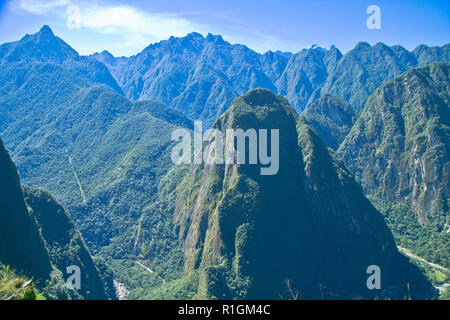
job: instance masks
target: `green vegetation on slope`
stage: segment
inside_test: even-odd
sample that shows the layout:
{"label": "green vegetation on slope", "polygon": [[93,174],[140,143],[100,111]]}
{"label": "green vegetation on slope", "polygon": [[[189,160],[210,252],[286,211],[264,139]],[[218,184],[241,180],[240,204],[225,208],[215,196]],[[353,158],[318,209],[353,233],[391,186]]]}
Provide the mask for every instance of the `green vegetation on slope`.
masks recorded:
{"label": "green vegetation on slope", "polygon": [[399,246],[409,249],[415,254],[429,261],[443,266],[450,269],[450,235],[449,231],[450,221],[450,217],[445,215],[438,216],[426,225],[422,225],[418,222],[416,214],[411,211],[407,205],[397,205],[391,206],[375,199],[371,199],[373,203],[382,213]]}
{"label": "green vegetation on slope", "polygon": [[16,273],[7,266],[3,266],[0,262],[0,300],[40,300],[45,299],[37,291],[34,286],[33,282],[25,277],[18,276]]}
{"label": "green vegetation on slope", "polygon": [[50,260],[55,267],[63,272],[71,265],[75,265],[80,268],[81,282],[81,287],[79,294],[88,299],[106,299],[114,297],[114,291],[112,279],[103,279],[93,261],[81,235],[73,223],[70,217],[63,207],[61,207],[51,195],[44,191],[25,187],[24,190],[25,200],[29,208],[30,212],[37,222],[49,253]]}
{"label": "green vegetation on slope", "polygon": [[[14,164],[0,139],[0,192],[1,201],[0,211],[1,243],[0,258],[2,262],[9,265],[15,270],[33,279],[33,283],[30,288],[35,285],[39,288],[44,296],[50,299],[105,299],[113,297],[113,291],[106,292],[106,280],[101,278],[80,235],[66,211],[46,192],[27,188],[23,192],[20,186],[20,181]],[[78,291],[67,289],[64,275],[66,268],[71,265],[78,265],[82,271],[82,290]],[[5,285],[13,287],[22,283],[21,279],[9,279],[5,272]],[[29,283],[23,289],[28,290]]]}
{"label": "green vegetation on slope", "polygon": [[[413,298],[433,296],[433,290],[417,269],[398,253],[394,240],[381,215],[363,195],[360,189],[342,163],[321,141],[302,117],[298,117],[285,98],[273,95],[269,90],[256,89],[235,100],[233,104],[213,126],[222,131],[229,128],[280,129],[280,168],[278,174],[271,176],[260,176],[258,165],[194,165],[178,189],[177,206],[175,212],[175,225],[183,244],[185,275],[198,269],[199,275],[198,297],[213,299],[230,299],[234,298],[257,299],[277,298],[284,292],[286,279],[290,279],[293,287],[298,288],[305,299],[324,297],[322,288],[326,287],[326,298],[379,297],[404,298],[409,282]],[[373,264],[379,265],[383,272],[383,289],[372,293],[366,288],[367,267]]]}
{"label": "green vegetation on slope", "polygon": [[382,213],[396,240],[397,244],[412,251],[416,255],[429,261],[449,268],[450,248],[449,218],[448,211],[450,197],[448,188],[449,184],[450,130],[450,79],[449,75],[450,63],[434,63],[423,68],[411,70],[381,86],[370,97],[363,112],[340,147],[338,153],[354,173],[373,202]]}
{"label": "green vegetation on slope", "polygon": [[[131,289],[131,298],[192,297],[199,291],[201,296],[220,297],[226,296],[241,297],[252,296],[266,275],[263,268],[270,268],[276,259],[268,259],[288,252],[294,244],[295,226],[310,218],[317,226],[315,232],[326,236],[317,240],[321,258],[340,235],[333,235],[334,223],[307,216],[314,212],[349,215],[347,222],[336,222],[341,231],[350,226],[355,227],[353,212],[373,209],[363,198],[349,199],[345,193],[359,193],[350,176],[337,159],[325,149],[303,120],[277,123],[279,114],[267,121],[285,129],[289,127],[291,141],[283,151],[291,171],[275,182],[259,181],[250,168],[243,167],[225,176],[224,169],[214,168],[206,173],[202,168],[193,169],[191,176],[180,188],[190,190],[184,198],[173,192],[185,173],[177,168],[170,169],[170,134],[177,126],[192,128],[192,122],[180,112],[160,103],[143,101],[135,103],[128,101],[105,66],[90,57],[81,57],[45,26],[38,34],[26,36],[20,41],[0,46],[0,132],[16,161],[24,183],[50,191],[71,214],[91,251],[96,255],[94,268],[82,239],[72,225],[64,224],[67,234],[50,245],[46,238],[51,263],[59,267],[52,269],[50,262],[42,263],[48,282],[42,294],[52,298],[83,298],[65,289],[63,264],[69,261],[80,261],[88,270],[100,269],[100,275],[92,278],[93,289],[83,293],[84,297],[93,295],[99,282],[111,284],[112,275]],[[323,85],[358,106],[357,100],[365,99],[376,86],[418,63],[447,59],[448,45],[442,48],[422,48],[413,54],[399,47],[361,45],[343,59],[338,50],[310,49],[291,57],[275,54],[258,55],[242,45],[230,45],[218,36],[192,34],[149,47],[133,59],[107,59],[119,68],[111,69],[124,88],[128,97],[135,99],[149,97],[172,103],[187,114],[213,122],[235,97],[256,86],[264,86],[287,94],[299,110],[319,96]],[[261,93],[255,100],[244,98],[230,119],[243,119],[242,126],[254,126],[271,113],[265,94]],[[274,239],[278,231],[282,236],[274,242],[266,256],[256,254],[255,265],[266,265],[256,271],[252,280],[246,258],[253,236],[261,237],[270,224],[275,226],[264,235]],[[182,214],[177,210],[174,222],[172,215],[181,200],[193,205],[193,198],[202,200],[198,221],[191,221],[190,207]],[[64,212],[46,193],[31,190],[29,204],[48,201],[51,213]],[[265,217],[242,217],[242,209],[257,214],[260,209],[250,203],[261,201]],[[374,223],[385,242],[391,242],[382,223]],[[269,283],[278,289],[285,279],[269,277]],[[214,247],[221,241],[225,244],[226,254]],[[306,214],[298,218],[288,204]],[[19,257],[19,270],[25,269],[25,257]],[[312,231],[307,228],[302,236],[308,242]],[[272,219],[279,210],[284,220]],[[33,256],[49,260],[37,250]],[[304,182],[311,189],[305,193],[301,186]],[[247,105],[257,106],[257,116]],[[189,231],[194,236],[187,241],[184,237]],[[338,194],[329,207],[330,195]],[[330,286],[343,287],[331,279]],[[151,274],[136,261],[153,270]],[[336,192],[342,184],[346,192]],[[347,239],[348,248],[356,243]],[[337,173],[340,178],[327,181]],[[275,265],[273,270],[287,271]],[[215,264],[225,255],[226,261]],[[199,265],[206,267],[197,274]],[[274,253],[276,245],[283,250]],[[429,49],[439,54],[430,56]],[[299,276],[288,270],[292,278]],[[260,223],[255,228],[253,218]],[[1,242],[10,247],[13,242]],[[302,155],[301,161],[292,156]],[[336,257],[343,265],[345,259]],[[204,230],[210,230],[207,238]]]}
{"label": "green vegetation on slope", "polygon": [[338,153],[369,195],[392,204],[407,204],[411,211],[415,212],[420,223],[425,224],[448,213],[450,195],[448,190],[450,173],[450,104],[450,63],[435,63],[426,67],[409,71],[378,88],[370,97],[363,112],[340,147]]}
{"label": "green vegetation on slope", "polygon": [[333,95],[325,94],[309,106],[305,111],[303,115],[308,122],[314,129],[325,144],[334,150],[336,150],[349,132],[355,121],[356,121],[357,115],[352,106],[343,99]]}
{"label": "green vegetation on slope", "polygon": [[[46,27],[40,33],[29,36],[16,43],[1,46],[0,92],[5,93],[0,96],[0,131],[11,150],[24,184],[48,190],[70,213],[92,253],[98,255],[97,267],[108,273],[107,265],[98,265],[102,261],[109,265],[116,266],[109,258],[135,260],[141,253],[147,261],[149,256],[167,257],[166,242],[177,238],[170,235],[171,227],[165,222],[171,219],[156,204],[159,181],[170,167],[171,133],[178,126],[192,128],[192,122],[179,111],[160,103],[145,101],[132,103],[120,95],[121,91],[117,86],[104,65],[90,58],[80,57],[69,47],[51,33]],[[77,236],[68,235],[67,239],[84,253],[83,246],[78,243]],[[60,242],[54,249],[60,250],[67,245]],[[70,260],[74,252],[69,251],[68,255],[60,258]],[[21,50],[22,46],[31,48],[27,55]],[[109,255],[100,254],[101,249]]]}
{"label": "green vegetation on slope", "polygon": [[40,280],[47,279],[51,271],[51,265],[47,251],[35,220],[29,213],[25,204],[18,174],[15,166],[0,138],[0,232],[1,236],[0,247],[0,261],[14,269],[28,276],[33,276]]}

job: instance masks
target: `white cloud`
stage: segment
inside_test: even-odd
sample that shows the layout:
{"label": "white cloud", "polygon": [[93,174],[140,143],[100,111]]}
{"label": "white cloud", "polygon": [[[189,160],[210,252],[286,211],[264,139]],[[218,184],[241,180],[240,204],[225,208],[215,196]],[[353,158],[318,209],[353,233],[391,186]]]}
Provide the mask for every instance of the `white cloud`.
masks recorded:
{"label": "white cloud", "polygon": [[183,36],[190,32],[195,31],[201,32],[207,29],[207,27],[195,23],[185,18],[173,14],[151,13],[145,12],[134,7],[122,5],[116,6],[91,5],[82,9],[81,14],[81,26],[92,30],[96,32],[107,34],[123,35],[124,37],[136,40],[141,39],[146,39],[148,45],[150,41],[157,41],[168,38],[171,36]]}
{"label": "white cloud", "polygon": [[20,0],[19,4],[20,8],[33,14],[38,15],[43,15],[48,13],[53,10],[58,8],[65,7],[71,4],[71,1],[67,0],[49,0],[45,1],[35,0]]}

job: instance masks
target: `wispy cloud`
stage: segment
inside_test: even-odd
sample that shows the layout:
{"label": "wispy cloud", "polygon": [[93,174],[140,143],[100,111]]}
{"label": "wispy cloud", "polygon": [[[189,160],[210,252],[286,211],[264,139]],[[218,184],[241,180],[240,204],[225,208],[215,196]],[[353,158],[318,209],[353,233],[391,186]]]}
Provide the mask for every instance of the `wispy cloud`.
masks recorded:
{"label": "wispy cloud", "polygon": [[[83,0],[79,1],[65,0],[20,0],[20,9],[35,15],[46,16],[59,19],[61,23],[67,19],[66,9],[70,5],[77,5],[80,9],[80,31],[97,33],[103,37],[111,36],[110,47],[104,49],[114,52],[127,55],[136,53],[151,43],[167,39],[171,36],[183,36],[193,31],[206,35],[208,33],[222,34],[225,40],[235,43],[242,43],[257,51],[262,52],[272,49],[288,50],[293,45],[279,40],[272,36],[264,34],[254,30],[244,30],[234,23],[226,23],[226,18],[216,20],[221,22],[214,25],[199,22],[201,16],[209,13],[201,12],[190,12],[186,13],[172,12],[167,13],[155,12],[150,12],[134,6],[108,3],[101,0]],[[78,39],[77,43],[84,48],[80,50],[85,53],[91,50],[98,50],[98,43],[92,43],[92,37],[87,37],[85,41]]]}
{"label": "wispy cloud", "polygon": [[149,13],[130,6],[111,6],[94,5],[86,7],[82,11],[81,25],[94,31],[109,34],[116,34],[129,36],[134,35],[139,35],[153,41],[165,39],[171,36],[182,36],[194,30],[201,31],[207,28],[207,26],[200,25],[178,15],[159,13]]}
{"label": "wispy cloud", "polygon": [[62,8],[67,6],[71,4],[71,1],[67,0],[49,0],[45,1],[35,0],[20,0],[19,4],[20,8],[30,13],[38,15],[44,15],[56,9]]}

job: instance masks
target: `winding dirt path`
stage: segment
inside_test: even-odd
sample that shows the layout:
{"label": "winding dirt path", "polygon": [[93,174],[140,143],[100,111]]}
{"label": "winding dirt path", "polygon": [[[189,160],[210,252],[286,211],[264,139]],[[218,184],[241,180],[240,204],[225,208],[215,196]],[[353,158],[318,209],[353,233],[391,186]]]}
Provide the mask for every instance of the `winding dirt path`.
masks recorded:
{"label": "winding dirt path", "polygon": [[400,251],[409,257],[414,259],[425,263],[432,267],[442,270],[442,271],[450,273],[450,269],[448,269],[442,266],[428,261],[414,254],[408,249],[398,246],[397,246]]}
{"label": "winding dirt path", "polygon": [[[409,250],[405,248],[398,246],[397,246],[400,252],[401,252],[407,256],[415,260],[417,260],[427,264],[432,267],[443,271],[450,274],[450,270],[442,266],[428,261],[414,254]],[[441,294],[445,291],[446,287],[450,286],[450,283],[444,283],[442,284],[434,287],[439,290],[440,295]]]}
{"label": "winding dirt path", "polygon": [[165,284],[165,280],[159,275],[157,274],[151,269],[146,266],[140,262],[139,261],[135,261],[136,265],[137,264],[143,268],[148,272],[151,273],[155,273],[158,277],[162,279],[163,284]]}

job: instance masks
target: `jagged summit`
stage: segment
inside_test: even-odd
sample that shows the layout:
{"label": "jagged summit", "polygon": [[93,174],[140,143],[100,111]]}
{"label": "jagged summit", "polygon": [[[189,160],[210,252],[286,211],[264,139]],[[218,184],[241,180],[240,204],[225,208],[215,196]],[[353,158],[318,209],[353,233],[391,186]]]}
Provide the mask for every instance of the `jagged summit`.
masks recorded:
{"label": "jagged summit", "polygon": [[355,47],[355,49],[366,48],[370,48],[371,46],[368,42],[362,41],[361,41],[357,43]]}
{"label": "jagged summit", "polygon": [[0,138],[0,233],[1,237],[0,246],[0,261],[29,276],[34,276],[40,279],[48,279],[51,271],[51,265],[45,245],[35,220],[29,213],[23,197],[23,192],[21,188],[19,176],[15,165]]}
{"label": "jagged summit", "polygon": [[104,50],[100,53],[97,52],[92,55],[92,57],[99,61],[103,63],[107,66],[112,67],[116,66],[118,62],[116,57],[115,57],[109,52],[110,51]]}
{"label": "jagged summit", "polygon": [[47,25],[45,25],[40,29],[39,34],[49,36],[54,36],[54,34],[50,27]]}
{"label": "jagged summit", "polygon": [[310,48],[310,50],[316,50],[325,51],[323,52],[327,51],[326,49],[316,44],[313,44]]}
{"label": "jagged summit", "polygon": [[[208,34],[204,37],[196,32],[183,37],[174,37],[150,45],[135,56],[121,59],[118,66],[114,63],[109,65],[110,70],[128,98],[134,100],[146,99],[163,102],[181,110],[192,119],[198,119],[204,122],[204,126],[210,127],[226,109],[234,99],[252,89],[262,87],[286,97],[297,112],[301,112],[324,94],[328,93],[344,98],[354,109],[362,110],[369,94],[384,82],[411,68],[435,61],[450,61],[449,47],[427,48],[410,52],[400,46],[390,47],[378,44],[373,46],[366,42],[360,42],[344,55],[333,45],[328,49],[316,47],[302,50],[295,54],[277,51],[269,51],[263,54],[254,51],[242,44],[232,44],[226,41],[219,35]],[[95,57],[102,62],[106,61],[99,56]]]}
{"label": "jagged summit", "polygon": [[[307,121],[295,113],[286,100],[271,92],[286,95],[298,111],[321,96],[330,101],[328,93],[352,102],[352,106],[361,106],[357,101],[365,101],[370,90],[417,63],[413,54],[404,52],[403,48],[355,50],[342,56],[336,48],[328,51],[306,49],[291,58],[276,54],[259,54],[241,45],[217,44],[195,34],[162,42],[131,58],[117,58],[117,65],[105,65],[93,59],[110,56],[106,51],[92,57],[82,56],[59,63],[47,53],[44,40],[58,39],[43,30],[40,36],[32,35],[17,43],[0,46],[0,104],[5,111],[0,117],[1,135],[9,145],[25,183],[46,188],[72,213],[88,245],[110,262],[118,281],[128,280],[136,297],[156,298],[155,290],[147,291],[139,277],[128,274],[125,262],[135,266],[133,257],[155,270],[151,286],[161,284],[160,275],[174,291],[183,278],[183,266],[193,292],[198,277],[198,296],[210,298],[279,298],[285,294],[284,280],[291,279],[291,288],[301,292],[303,298],[320,298],[320,289],[326,287],[323,298],[383,297],[395,292],[404,298],[405,283],[410,282],[412,297],[429,297],[419,293],[414,276],[409,277],[408,265],[397,252],[394,241],[381,216],[364,196],[352,176],[335,154],[326,147]],[[279,130],[279,169],[275,174],[263,176],[259,170],[267,165],[233,164],[174,166],[171,160],[171,135],[178,126],[193,129],[187,115],[193,119],[209,121],[204,128],[216,121],[216,129],[255,129],[258,136],[264,129]],[[367,291],[367,266],[376,264],[382,269],[382,292]],[[115,87],[107,67],[134,102],[100,87],[103,83]],[[337,114],[332,123],[340,124],[342,114],[335,104],[327,106]],[[442,56],[442,48],[422,52],[433,59]],[[29,203],[49,204],[47,195],[37,193],[38,198]],[[427,165],[412,174],[431,174]],[[145,101],[147,98],[176,106],[177,111],[163,104]],[[428,138],[422,129],[419,139],[427,142]],[[177,236],[172,234],[174,221]],[[328,91],[321,92],[326,82]],[[431,133],[430,141],[437,137]]]}
{"label": "jagged summit", "polygon": [[105,50],[104,49],[101,53],[101,54],[108,55],[109,56],[114,57],[109,51]]}
{"label": "jagged summit", "polygon": [[207,37],[205,39],[210,42],[214,42],[218,44],[223,44],[227,43],[222,37],[221,35],[214,35],[210,33],[208,33]]}
{"label": "jagged summit", "polygon": [[292,57],[293,53],[292,52],[284,51],[277,50],[275,53],[281,56],[288,58]]}
{"label": "jagged summit", "polygon": [[0,46],[0,61],[5,59],[5,62],[17,62],[25,60],[44,62],[62,63],[64,61],[78,59],[79,56],[77,52],[66,43],[55,35],[48,25],[44,25],[39,32],[23,37],[21,40],[14,42],[4,44]]}
{"label": "jagged summit", "polygon": [[191,39],[204,39],[203,35],[197,32],[192,32],[188,34],[187,33],[186,38]]}
{"label": "jagged summit", "polygon": [[43,25],[39,31],[35,33],[31,34],[27,34],[20,40],[23,40],[31,37],[40,38],[54,38],[55,36],[51,28],[47,25]]}

